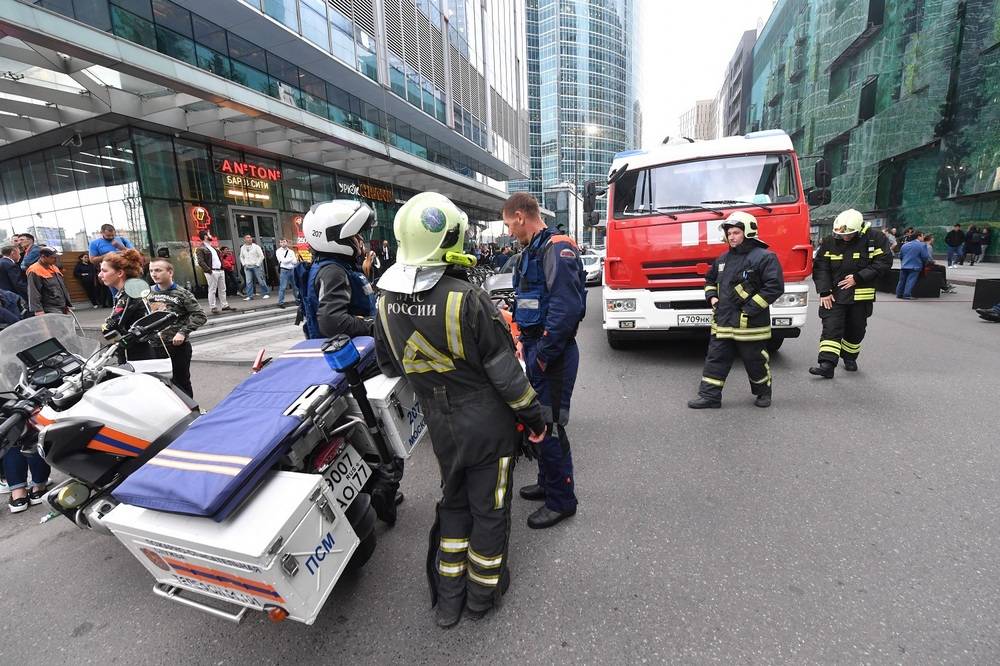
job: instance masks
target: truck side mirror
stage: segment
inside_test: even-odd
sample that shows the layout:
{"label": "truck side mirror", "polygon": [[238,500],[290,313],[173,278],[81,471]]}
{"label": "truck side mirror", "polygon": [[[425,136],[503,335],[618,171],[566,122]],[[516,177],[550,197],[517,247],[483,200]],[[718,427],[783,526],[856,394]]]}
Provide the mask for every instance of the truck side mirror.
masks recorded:
{"label": "truck side mirror", "polygon": [[810,206],[813,207],[827,205],[831,202],[832,198],[831,193],[829,189],[811,189],[807,195],[807,200]]}
{"label": "truck side mirror", "polygon": [[815,165],[814,176],[814,184],[817,189],[825,189],[830,187],[832,181],[832,177],[828,162],[824,158],[820,158]]}
{"label": "truck side mirror", "polygon": [[597,185],[595,181],[587,181],[584,185],[583,209],[586,217],[589,218],[589,213],[593,212],[596,207],[596,199],[598,195]]}
{"label": "truck side mirror", "polygon": [[591,211],[584,214],[583,222],[584,226],[589,227],[597,227],[600,223],[600,213],[597,211]]}

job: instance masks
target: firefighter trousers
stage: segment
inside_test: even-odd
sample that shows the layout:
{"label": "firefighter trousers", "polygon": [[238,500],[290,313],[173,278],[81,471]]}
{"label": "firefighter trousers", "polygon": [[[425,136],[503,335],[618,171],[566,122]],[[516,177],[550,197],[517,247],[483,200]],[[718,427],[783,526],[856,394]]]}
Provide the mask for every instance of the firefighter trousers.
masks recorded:
{"label": "firefighter trousers", "polygon": [[442,498],[437,504],[435,524],[431,532],[427,564],[433,602],[455,612],[460,611],[463,604],[472,611],[485,611],[492,607],[509,583],[507,568],[507,553],[510,530],[510,486],[514,465],[514,453],[520,439],[513,413],[501,400],[493,387],[470,392],[449,401],[443,391],[430,400],[422,399],[433,446],[441,470]]}
{"label": "firefighter trousers", "polygon": [[818,358],[819,362],[829,362],[836,365],[839,358],[856,359],[860,353],[867,326],[867,321],[873,311],[873,301],[847,304],[834,303],[831,309],[820,307],[819,314],[822,324],[822,330]]}
{"label": "firefighter trousers", "polygon": [[537,483],[545,492],[545,504],[551,510],[563,513],[575,511],[577,504],[570,443],[565,428],[569,420],[571,399],[579,364],[579,349],[574,339],[567,343],[562,356],[549,362],[544,371],[539,367],[537,353],[538,339],[523,338],[522,345],[527,376],[538,397],[550,426],[545,438],[539,446]]}
{"label": "firefighter trousers", "polygon": [[723,386],[736,357],[741,357],[748,376],[752,395],[771,395],[771,374],[769,364],[769,355],[766,349],[767,340],[740,342],[726,338],[720,339],[712,335],[709,344],[699,390],[699,396],[715,401],[721,400]]}

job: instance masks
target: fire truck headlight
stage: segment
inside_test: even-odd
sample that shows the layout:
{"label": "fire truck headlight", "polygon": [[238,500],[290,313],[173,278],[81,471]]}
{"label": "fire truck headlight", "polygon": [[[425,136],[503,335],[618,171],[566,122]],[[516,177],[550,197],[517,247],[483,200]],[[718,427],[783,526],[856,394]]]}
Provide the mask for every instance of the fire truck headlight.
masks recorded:
{"label": "fire truck headlight", "polygon": [[636,312],[636,299],[632,298],[623,298],[621,299],[612,299],[606,300],[606,311],[611,313]]}
{"label": "fire truck headlight", "polygon": [[783,293],[771,306],[780,308],[785,307],[805,307],[808,303],[808,293]]}

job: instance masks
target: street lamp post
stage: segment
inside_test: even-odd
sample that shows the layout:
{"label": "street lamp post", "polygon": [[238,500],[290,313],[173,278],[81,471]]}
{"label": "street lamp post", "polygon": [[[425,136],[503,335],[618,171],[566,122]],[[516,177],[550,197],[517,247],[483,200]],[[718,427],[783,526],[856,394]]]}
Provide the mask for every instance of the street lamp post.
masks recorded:
{"label": "street lamp post", "polygon": [[[581,233],[580,226],[582,218],[579,197],[580,192],[579,175],[580,158],[578,146],[578,138],[581,133],[587,137],[599,135],[600,131],[599,127],[589,124],[574,126],[570,131],[573,138],[574,166],[574,176],[573,180],[574,192],[573,206],[574,228],[574,238],[579,244]],[[595,234],[592,231],[592,243]],[[585,149],[587,145],[585,141],[584,145]]]}

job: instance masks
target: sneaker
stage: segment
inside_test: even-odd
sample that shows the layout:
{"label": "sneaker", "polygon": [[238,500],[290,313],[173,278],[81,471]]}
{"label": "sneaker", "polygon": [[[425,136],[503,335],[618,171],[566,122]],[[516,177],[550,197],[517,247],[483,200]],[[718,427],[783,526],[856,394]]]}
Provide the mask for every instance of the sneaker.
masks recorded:
{"label": "sneaker", "polygon": [[236,311],[236,308],[235,308],[231,306],[227,305],[222,308],[223,311]]}
{"label": "sneaker", "polygon": [[270,298],[269,294],[266,294],[262,296],[262,299],[268,299]]}
{"label": "sneaker", "polygon": [[245,301],[249,301],[253,300],[252,297],[244,297],[243,300]]}
{"label": "sneaker", "polygon": [[220,314],[221,310],[218,308],[212,308],[211,310],[211,314],[216,315]]}
{"label": "sneaker", "polygon": [[10,490],[9,486],[5,480],[0,480],[0,495],[10,494]]}
{"label": "sneaker", "polygon": [[93,309],[95,310],[100,308],[100,306],[98,305],[93,305],[92,308]]}
{"label": "sneaker", "polygon": [[10,513],[19,513],[27,510],[30,506],[28,496],[10,500],[8,505]]}
{"label": "sneaker", "polygon": [[29,492],[28,497],[29,503],[33,506],[42,504],[48,489],[47,484],[45,486],[33,489]]}
{"label": "sneaker", "polygon": [[278,302],[277,307],[283,309],[286,307],[284,303],[279,303]]}

